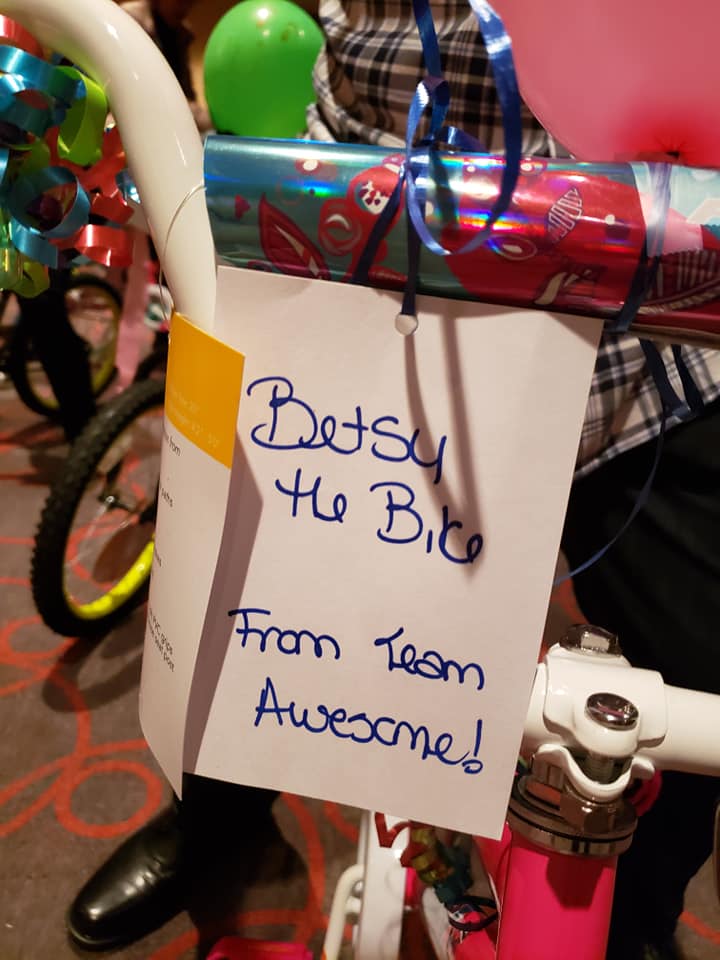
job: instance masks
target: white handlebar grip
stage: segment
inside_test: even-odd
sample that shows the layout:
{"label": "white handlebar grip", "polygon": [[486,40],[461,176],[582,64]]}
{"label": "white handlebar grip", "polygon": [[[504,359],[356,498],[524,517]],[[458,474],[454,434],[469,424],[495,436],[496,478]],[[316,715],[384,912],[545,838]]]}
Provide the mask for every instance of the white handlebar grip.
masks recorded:
{"label": "white handlebar grip", "polygon": [[21,24],[43,44],[64,55],[103,87],[118,125],[127,154],[129,166],[177,309],[205,329],[212,330],[215,299],[215,255],[204,193],[203,146],[187,101],[167,62],[143,29],[112,0],[0,0],[0,12]]}
{"label": "white handlebar grip", "polygon": [[668,726],[667,733],[661,745],[642,751],[660,768],[718,776],[720,772],[720,696],[666,685],[665,690]]}

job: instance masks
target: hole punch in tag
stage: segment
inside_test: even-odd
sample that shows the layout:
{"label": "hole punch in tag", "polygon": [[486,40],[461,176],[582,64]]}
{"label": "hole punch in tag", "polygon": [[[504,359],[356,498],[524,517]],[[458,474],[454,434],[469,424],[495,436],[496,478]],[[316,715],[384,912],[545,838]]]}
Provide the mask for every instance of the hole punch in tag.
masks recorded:
{"label": "hole punch in tag", "polygon": [[400,312],[395,316],[395,325],[396,329],[401,335],[406,336],[413,334],[418,329],[418,320],[417,315]]}

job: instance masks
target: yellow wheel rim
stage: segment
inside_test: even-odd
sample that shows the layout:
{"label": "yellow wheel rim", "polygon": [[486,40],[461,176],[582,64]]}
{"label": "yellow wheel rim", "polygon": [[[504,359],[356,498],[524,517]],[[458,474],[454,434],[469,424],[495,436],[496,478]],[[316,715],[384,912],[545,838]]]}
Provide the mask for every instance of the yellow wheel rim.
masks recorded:
{"label": "yellow wheel rim", "polygon": [[79,604],[71,596],[66,593],[68,604],[75,615],[84,620],[92,621],[107,616],[119,608],[143,586],[150,574],[155,541],[151,540],[143,549],[135,562],[119,581],[108,591],[96,599],[87,603]]}

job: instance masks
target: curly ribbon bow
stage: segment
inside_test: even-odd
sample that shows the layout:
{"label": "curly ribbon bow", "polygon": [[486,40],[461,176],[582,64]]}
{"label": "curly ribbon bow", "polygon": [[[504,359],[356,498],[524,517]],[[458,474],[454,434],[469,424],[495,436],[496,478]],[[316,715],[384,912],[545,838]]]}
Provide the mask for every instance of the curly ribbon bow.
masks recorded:
{"label": "curly ribbon bow", "polygon": [[[415,301],[421,244],[438,256],[471,252],[489,239],[493,226],[509,207],[519,175],[522,145],[521,101],[516,76],[510,39],[500,18],[487,0],[468,0],[479,25],[494,74],[498,99],[501,106],[506,152],[499,194],[482,227],[460,250],[452,251],[441,246],[427,228],[424,216],[428,177],[431,166],[436,171],[437,148],[442,145],[484,153],[485,149],[473,136],[444,123],[450,101],[450,88],[442,73],[440,49],[428,0],[413,0],[413,8],[422,44],[427,76],[419,83],[412,100],[407,118],[405,160],[394,192],[375,226],[357,266],[353,280],[357,283],[366,283],[377,249],[397,210],[404,190],[408,217],[408,275],[401,315],[415,318]],[[421,120],[429,106],[432,110],[428,132],[416,146],[415,141]]]}
{"label": "curly ribbon bow", "polygon": [[127,266],[131,260],[131,244],[127,233],[116,226],[127,222],[133,211],[117,188],[116,177],[125,168],[125,157],[116,129],[105,130],[108,107],[104,92],[97,84],[74,67],[48,61],[36,39],[11,19],[0,15],[0,289],[10,289],[25,297],[39,294],[48,286],[48,269],[63,268],[79,255],[110,266]]}

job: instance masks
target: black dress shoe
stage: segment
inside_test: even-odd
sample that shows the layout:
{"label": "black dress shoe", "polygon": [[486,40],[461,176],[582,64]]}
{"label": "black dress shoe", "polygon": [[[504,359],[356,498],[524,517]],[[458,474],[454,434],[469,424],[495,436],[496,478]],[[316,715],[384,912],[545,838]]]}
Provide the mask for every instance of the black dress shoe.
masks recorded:
{"label": "black dress shoe", "polygon": [[183,881],[184,855],[179,810],[173,805],[155,817],[123,843],[88,881],[77,895],[67,914],[68,933],[75,943],[88,950],[105,950],[129,944],[160,927],[185,907],[185,885]]}

